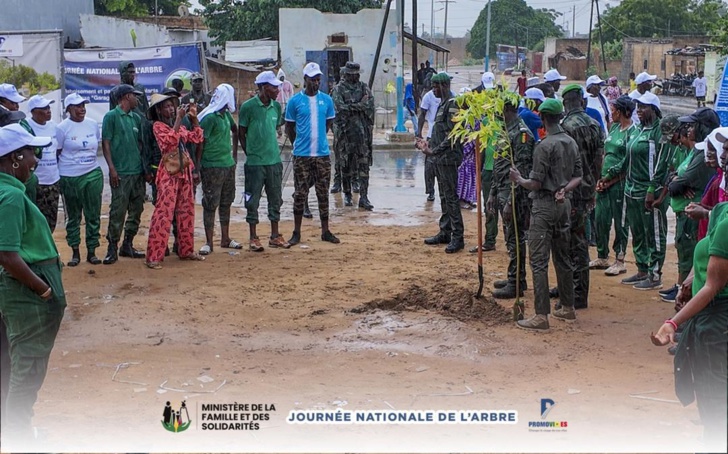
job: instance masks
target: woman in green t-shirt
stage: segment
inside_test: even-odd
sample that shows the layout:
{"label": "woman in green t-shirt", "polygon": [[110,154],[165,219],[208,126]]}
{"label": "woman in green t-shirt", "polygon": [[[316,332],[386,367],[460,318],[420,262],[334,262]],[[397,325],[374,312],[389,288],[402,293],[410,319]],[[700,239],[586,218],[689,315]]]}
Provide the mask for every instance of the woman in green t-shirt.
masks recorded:
{"label": "woman in green t-shirt", "polygon": [[[46,374],[49,358],[64,312],[66,304],[61,277],[61,264],[49,226],[43,215],[25,194],[25,183],[38,163],[34,147],[47,147],[52,141],[47,137],[34,137],[17,124],[0,128],[0,314],[2,318],[0,325],[0,369],[3,374],[2,384],[9,387],[1,393],[7,400],[1,403],[6,409],[6,417],[2,427],[3,447],[15,445],[27,449],[33,441],[31,420],[35,401]],[[8,363],[8,346],[10,354]]]}

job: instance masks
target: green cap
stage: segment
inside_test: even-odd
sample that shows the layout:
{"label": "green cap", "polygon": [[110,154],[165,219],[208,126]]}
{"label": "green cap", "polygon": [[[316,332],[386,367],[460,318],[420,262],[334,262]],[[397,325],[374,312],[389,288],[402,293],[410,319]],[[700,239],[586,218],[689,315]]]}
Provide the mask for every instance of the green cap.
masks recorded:
{"label": "green cap", "polygon": [[677,131],[680,126],[679,115],[666,115],[661,119],[660,125],[663,136],[671,136]]}
{"label": "green cap", "polygon": [[579,90],[583,95],[583,89],[581,85],[577,84],[569,84],[561,91],[562,96],[566,95],[569,92],[576,90]]}
{"label": "green cap", "polygon": [[561,101],[555,99],[549,98],[544,101],[539,107],[538,110],[540,113],[553,114],[557,115],[562,114],[564,110],[563,105]]}
{"label": "green cap", "polygon": [[431,82],[440,84],[443,83],[449,83],[451,79],[449,75],[445,72],[441,72],[436,74],[431,77]]}

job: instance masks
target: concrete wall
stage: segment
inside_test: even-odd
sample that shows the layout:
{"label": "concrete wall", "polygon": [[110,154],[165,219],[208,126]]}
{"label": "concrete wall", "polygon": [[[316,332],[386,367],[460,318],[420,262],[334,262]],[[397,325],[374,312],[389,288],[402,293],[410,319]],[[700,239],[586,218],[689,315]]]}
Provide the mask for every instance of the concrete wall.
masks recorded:
{"label": "concrete wall", "polygon": [[131,20],[106,16],[80,15],[81,31],[86,47],[127,48],[135,47],[130,33],[133,29],[137,35],[136,47],[156,46],[170,43],[170,37],[165,27]]}
{"label": "concrete wall", "polygon": [[93,0],[19,0],[11,1],[3,0],[2,4],[3,8],[0,14],[0,30],[9,31],[44,30],[62,29],[64,33],[64,41],[67,36],[72,41],[77,41],[81,39],[79,19],[79,14],[93,14]]}
{"label": "concrete wall", "polygon": [[[340,14],[322,13],[314,9],[297,9],[281,8],[279,12],[279,45],[283,68],[291,82],[303,84],[302,70],[306,63],[306,51],[322,51],[326,49],[350,48],[352,52],[352,59],[360,64],[362,69],[361,79],[368,82],[371,72],[384,13],[383,9],[364,9],[355,14]],[[399,60],[401,53],[394,10],[389,15],[373,88],[376,105],[384,105],[384,90],[388,82],[395,83],[395,63]],[[329,44],[329,35],[343,33],[348,37],[346,44]]]}

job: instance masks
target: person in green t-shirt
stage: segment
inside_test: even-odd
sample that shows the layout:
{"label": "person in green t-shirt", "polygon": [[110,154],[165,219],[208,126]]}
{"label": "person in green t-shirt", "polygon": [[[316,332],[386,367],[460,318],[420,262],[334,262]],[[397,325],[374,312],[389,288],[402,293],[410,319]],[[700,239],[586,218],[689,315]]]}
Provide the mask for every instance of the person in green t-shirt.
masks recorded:
{"label": "person in green t-shirt", "polygon": [[[110,205],[109,222],[107,234],[108,250],[102,264],[113,264],[118,260],[118,256],[134,258],[145,258],[144,252],[134,249],[133,240],[138,231],[146,193],[145,182],[152,182],[152,175],[146,172],[149,166],[145,163],[148,153],[144,152],[143,127],[143,119],[134,111],[141,93],[129,85],[122,84],[115,88],[118,105],[104,116],[102,130],[102,147],[104,156],[109,168],[109,180],[112,196]],[[121,249],[117,248],[123,226],[124,232],[124,239]]]}
{"label": "person in green t-shirt", "polygon": [[249,247],[251,251],[262,252],[264,249],[257,235],[258,209],[264,186],[268,204],[268,217],[271,223],[271,234],[268,245],[274,248],[290,248],[290,245],[279,232],[280,210],[282,203],[282,182],[283,170],[277,138],[277,128],[281,123],[281,106],[276,100],[281,82],[272,71],[265,71],[258,75],[255,81],[258,88],[258,94],[241,105],[239,112],[238,138],[247,159],[244,167],[245,179],[245,204],[247,212],[246,220],[249,225],[250,235]]}
{"label": "person in green t-shirt", "polygon": [[48,224],[41,212],[26,195],[24,184],[39,161],[35,156],[35,148],[50,146],[51,138],[33,136],[16,123],[0,128],[0,371],[1,395],[0,408],[5,410],[2,417],[2,446],[6,449],[35,449],[32,425],[33,407],[47,371],[49,359],[66,305],[61,275],[61,262]]}

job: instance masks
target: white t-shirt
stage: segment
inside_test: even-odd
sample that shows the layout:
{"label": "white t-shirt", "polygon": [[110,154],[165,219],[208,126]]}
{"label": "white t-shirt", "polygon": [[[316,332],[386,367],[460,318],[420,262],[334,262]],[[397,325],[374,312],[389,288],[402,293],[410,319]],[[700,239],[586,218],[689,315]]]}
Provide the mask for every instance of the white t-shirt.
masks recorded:
{"label": "white t-shirt", "polygon": [[696,78],[693,82],[691,86],[695,88],[695,97],[705,97],[707,93],[707,79],[704,77],[700,78]]}
{"label": "white t-shirt", "polygon": [[604,107],[599,98],[589,95],[587,99],[587,107],[592,108],[599,112],[600,116],[601,116],[603,128],[606,133],[607,131],[607,116],[605,110],[604,112]]}
{"label": "white t-shirt", "polygon": [[426,138],[429,139],[431,136],[437,111],[441,100],[435,96],[432,90],[430,90],[424,95],[420,105],[420,109],[426,110],[425,118],[428,124],[428,129]]}
{"label": "white t-shirt", "polygon": [[35,122],[32,118],[27,118],[28,123],[37,137],[51,137],[51,144],[43,149],[41,158],[34,172],[38,178],[38,184],[43,185],[52,185],[56,183],[60,180],[57,157],[58,143],[58,130],[55,122],[49,121],[42,125]]}
{"label": "white t-shirt", "polygon": [[100,137],[100,132],[97,122],[87,117],[81,122],[72,121],[70,118],[63,121],[58,125],[58,142],[61,152],[58,163],[59,172],[61,176],[70,177],[75,177],[84,175],[94,170],[99,166],[97,162],[97,153]]}

